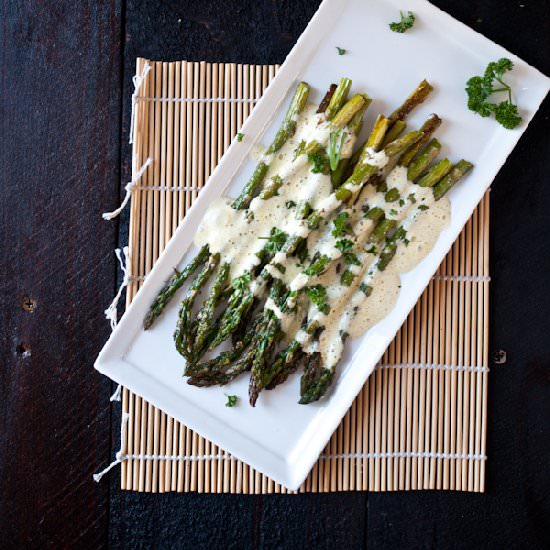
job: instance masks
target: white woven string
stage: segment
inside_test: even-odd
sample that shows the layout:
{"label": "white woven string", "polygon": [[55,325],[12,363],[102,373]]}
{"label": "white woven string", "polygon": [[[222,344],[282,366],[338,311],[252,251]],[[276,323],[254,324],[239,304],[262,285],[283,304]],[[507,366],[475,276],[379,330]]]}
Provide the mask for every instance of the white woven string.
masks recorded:
{"label": "white woven string", "polygon": [[110,400],[110,402],[114,402],[115,401],[120,402],[121,400],[122,385],[121,387],[120,383],[115,390],[115,392],[111,395]]}
{"label": "white woven string", "polygon": [[93,478],[95,482],[99,482],[105,474],[106,474],[117,465],[126,460],[128,455],[123,455],[123,451],[126,447],[126,442],[127,426],[130,416],[128,413],[122,413],[121,430],[120,438],[121,440],[121,445],[120,449],[115,456],[115,460],[104,469],[97,473],[93,474]]}
{"label": "white woven string", "polygon": [[106,220],[110,220],[114,218],[120,214],[125,207],[129,200],[131,196],[131,192],[136,186],[148,167],[152,163],[152,159],[148,157],[145,162],[133,177],[131,181],[126,184],[125,189],[126,193],[124,198],[122,202],[119,207],[115,210],[111,212],[107,212],[102,214],[102,218]]}
{"label": "white woven string", "polygon": [[[458,460],[471,460],[484,461],[488,458],[486,455],[471,453],[457,453],[400,451],[395,451],[391,452],[351,453],[329,454],[322,454],[318,459],[325,460],[352,459],[375,459],[398,458],[424,458]],[[129,460],[159,460],[179,462],[202,462],[212,460],[220,460],[227,461],[238,460],[229,454],[194,455],[190,456],[171,455],[151,454],[121,454],[117,453],[117,459],[111,465],[98,475],[103,475],[104,472],[108,471],[117,464]]]}
{"label": "white woven string", "polygon": [[133,143],[133,139],[135,124],[136,106],[138,98],[138,93],[147,75],[152,67],[146,63],[143,67],[141,75],[134,75],[132,80],[134,87],[134,91],[131,97],[131,119],[130,124],[129,143],[132,144]]}
{"label": "white woven string", "polygon": [[151,191],[199,191],[203,188],[196,186],[138,186],[136,185],[132,188],[136,190]]}
{"label": "white woven string", "polygon": [[186,97],[182,98],[162,97],[136,97],[135,101],[139,102],[143,101],[148,102],[155,102],[153,101],[161,102],[190,103],[256,103],[259,99],[249,98],[218,98],[220,97],[212,98],[192,98]]}
{"label": "white woven string", "polygon": [[403,363],[401,364],[382,364],[377,368],[385,368],[387,369],[392,368],[396,369],[439,370],[473,372],[489,372],[489,368],[486,366],[463,366],[457,365],[413,363]]}
{"label": "white woven string", "polygon": [[433,452],[396,451],[392,452],[355,453],[346,453],[326,455],[321,455],[320,458],[325,460],[344,459],[374,459],[397,458],[432,458],[439,459],[462,460],[479,460],[483,461],[487,459],[486,455],[467,453],[451,453]]}
{"label": "white woven string", "polygon": [[432,277],[435,280],[448,281],[471,282],[490,282],[491,280],[490,276],[484,275],[436,275]]}
{"label": "white woven string", "polygon": [[[121,267],[123,274],[123,279],[118,291],[110,305],[105,311],[105,316],[110,322],[112,331],[114,330],[118,321],[118,316],[117,307],[124,288],[129,284],[129,275],[128,271],[129,267],[129,249],[126,245],[122,250],[118,248],[114,251]],[[124,261],[122,258],[122,252],[124,255]]]}

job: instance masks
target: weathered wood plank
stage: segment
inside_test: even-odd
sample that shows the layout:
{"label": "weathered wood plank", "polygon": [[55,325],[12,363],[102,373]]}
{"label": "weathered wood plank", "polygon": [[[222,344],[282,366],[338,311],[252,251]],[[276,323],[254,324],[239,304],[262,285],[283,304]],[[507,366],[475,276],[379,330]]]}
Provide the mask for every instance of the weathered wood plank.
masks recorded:
{"label": "weathered wood plank", "polygon": [[[2,55],[0,59],[0,182],[0,245],[2,262],[0,333],[3,351],[0,372],[0,476],[3,491],[0,500],[0,529],[3,547],[100,547],[107,543],[108,511],[108,485],[95,485],[90,474],[110,459],[110,383],[92,369],[93,360],[110,332],[103,313],[114,287],[114,248],[117,226],[101,221],[101,213],[118,202],[119,176],[121,41],[121,2],[59,2],[7,1],[0,7]],[[25,295],[29,305],[22,307]]]}

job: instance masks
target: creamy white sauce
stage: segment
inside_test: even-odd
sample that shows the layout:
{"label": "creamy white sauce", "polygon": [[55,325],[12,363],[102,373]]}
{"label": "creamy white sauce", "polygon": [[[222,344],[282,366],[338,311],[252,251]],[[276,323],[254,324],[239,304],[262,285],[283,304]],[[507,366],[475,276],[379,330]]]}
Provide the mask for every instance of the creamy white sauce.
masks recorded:
{"label": "creamy white sauce", "polygon": [[[309,285],[318,284],[325,286],[330,312],[326,316],[301,293],[287,304],[288,309],[298,305],[298,313],[285,313],[270,299],[266,300],[264,307],[273,311],[281,323],[287,342],[294,338],[308,351],[320,351],[326,368],[334,366],[341,356],[344,345],[342,334],[347,333],[352,338],[359,337],[386,316],[394,306],[400,291],[400,274],[410,270],[430,251],[442,230],[450,221],[450,206],[446,197],[435,203],[431,189],[419,187],[407,180],[407,170],[399,166],[393,167],[385,153],[367,150],[365,159],[386,175],[387,189],[396,188],[401,198],[387,203],[384,192],[377,192],[374,186],[368,185],[362,190],[354,208],[347,210],[353,233],[345,236],[354,242],[353,251],[361,262],[360,266],[346,265],[332,233],[332,223],[323,223],[318,230],[311,231],[305,221],[296,219],[296,208],[287,206],[288,202],[308,201],[313,209],[319,210],[330,222],[341,203],[334,195],[329,175],[313,174],[306,154],[294,159],[296,149],[302,140],[327,145],[331,129],[323,116],[315,113],[315,106],[310,105],[297,117],[297,132],[276,154],[266,155],[262,147],[253,147],[253,157],[269,165],[265,180],[266,185],[276,175],[284,181],[276,196],[265,201],[258,196],[252,200],[248,211],[237,211],[231,208],[232,199],[222,198],[214,201],[206,212],[195,237],[195,244],[199,247],[208,243],[211,251],[221,253],[222,261],[231,263],[231,278],[235,277],[259,264],[258,254],[274,226],[291,235],[307,238],[309,257],[317,253],[327,256],[333,260],[328,270],[316,278],[303,274],[304,267],[295,259],[279,251],[265,269],[272,277],[281,279],[291,290],[298,291]],[[367,253],[371,233],[377,223],[364,216],[361,207],[365,202],[371,208],[378,207],[383,209],[387,218],[394,219],[407,230],[408,245],[400,241],[395,256],[382,273],[376,267],[381,244],[375,253]],[[325,327],[317,341],[299,327],[306,312],[309,322],[317,320]],[[343,158],[351,155],[356,138],[349,132],[343,147]],[[257,297],[265,294],[267,284],[260,278],[252,282],[252,290]],[[341,273],[348,269],[355,275],[351,286],[343,286],[340,281]],[[359,287],[361,283],[372,286],[372,293],[367,297]],[[428,210],[418,210],[420,205],[428,206]]]}

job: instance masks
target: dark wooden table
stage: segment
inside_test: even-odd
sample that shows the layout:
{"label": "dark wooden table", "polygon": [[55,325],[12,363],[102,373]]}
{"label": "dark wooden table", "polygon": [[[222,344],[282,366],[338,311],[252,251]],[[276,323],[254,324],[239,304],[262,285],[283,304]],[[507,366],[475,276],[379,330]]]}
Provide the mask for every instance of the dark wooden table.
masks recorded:
{"label": "dark wooden table", "polygon": [[[118,204],[122,183],[128,180],[130,151],[128,144],[130,82],[136,55],[165,60],[179,59],[255,63],[281,63],[319,4],[318,0],[100,1],[56,1],[5,0],[0,7],[0,201],[1,293],[0,336],[3,345],[0,372],[0,538],[1,548],[94,548],[106,546],[137,548],[482,548],[548,548],[550,508],[550,281],[550,142],[548,136],[550,104],[547,100],[495,181],[492,196],[491,348],[507,350],[508,363],[493,367],[489,385],[488,484],[486,495],[428,492],[382,494],[352,493],[288,496],[246,496],[179,494],[155,495],[120,492],[118,470],[98,485],[90,475],[110,461],[118,444],[118,407],[110,408],[111,383],[92,369],[93,360],[110,333],[102,312],[116,289],[117,275],[113,247],[126,239],[127,219],[107,224],[100,214]],[[464,2],[436,0],[436,4],[550,75],[550,3],[546,0]]]}

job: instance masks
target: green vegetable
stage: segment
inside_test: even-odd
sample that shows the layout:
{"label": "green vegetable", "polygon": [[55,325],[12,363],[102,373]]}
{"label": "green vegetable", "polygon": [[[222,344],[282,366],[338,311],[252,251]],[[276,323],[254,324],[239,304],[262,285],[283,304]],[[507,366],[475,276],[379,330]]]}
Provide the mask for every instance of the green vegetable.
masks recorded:
{"label": "green vegetable", "polygon": [[405,13],[402,11],[400,11],[400,22],[393,22],[389,24],[390,29],[394,32],[399,33],[403,33],[407,30],[413,27],[415,20],[415,16],[413,12],[409,11]]}
{"label": "green vegetable", "polygon": [[326,315],[330,312],[330,307],[327,300],[327,292],[325,288],[321,285],[315,285],[306,288],[306,293],[309,299],[320,311]]}
{"label": "green vegetable", "polygon": [[288,209],[292,208],[296,206],[296,202],[295,202],[292,200],[287,200],[285,204],[286,208]]}
{"label": "green vegetable", "polygon": [[[506,58],[502,58],[497,61],[489,63],[485,71],[483,76],[474,76],[467,81],[465,90],[468,96],[468,108],[477,113],[483,117],[487,117],[494,113],[496,121],[509,130],[518,126],[522,120],[518,113],[518,106],[512,102],[511,87],[502,80],[505,73],[513,69],[513,65],[512,61]],[[507,92],[509,98],[499,103],[492,103],[487,100],[492,94],[498,92]]]}
{"label": "green vegetable", "polygon": [[344,261],[349,265],[361,265],[361,263],[356,254],[349,252],[344,252],[343,255]]}
{"label": "green vegetable", "polygon": [[418,209],[422,211],[424,211],[430,208],[426,205],[419,205]]}
{"label": "green vegetable", "polygon": [[378,221],[380,219],[384,216],[384,211],[382,208],[378,207],[374,207],[367,212],[366,217],[374,221]]}
{"label": "green vegetable", "polygon": [[389,189],[385,194],[385,198],[386,202],[394,202],[399,199],[400,195],[398,189],[394,187],[394,188]]}
{"label": "green vegetable", "polygon": [[338,55],[343,55],[347,53],[347,50],[343,48],[337,46],[336,48],[338,53]]}
{"label": "green vegetable", "polygon": [[359,289],[364,293],[366,297],[368,297],[372,294],[373,288],[373,287],[364,283],[362,283],[359,285]]}
{"label": "green vegetable", "polygon": [[352,241],[348,239],[341,239],[336,242],[335,247],[342,252],[346,252],[350,250],[353,246],[353,241]]}
{"label": "green vegetable", "polygon": [[234,395],[225,394],[227,398],[227,401],[225,405],[227,407],[233,407],[237,404],[238,400],[238,396]]}
{"label": "green vegetable", "polygon": [[342,149],[344,143],[347,135],[343,128],[339,128],[338,130],[331,132],[329,136],[328,149],[328,155],[330,168],[333,172],[337,167],[340,160]]}
{"label": "green vegetable", "polygon": [[351,271],[347,270],[343,273],[342,273],[340,281],[343,286],[351,286],[352,283],[355,276],[354,275]]}
{"label": "green vegetable", "polygon": [[238,142],[242,142],[243,138],[244,138],[244,134],[240,132],[238,133],[237,134],[236,138]]}
{"label": "green vegetable", "polygon": [[376,254],[377,252],[376,246],[372,245],[366,251],[367,253],[372,254]]}
{"label": "green vegetable", "polygon": [[333,221],[333,226],[332,235],[335,237],[340,237],[350,233],[351,231],[351,226],[348,222],[349,216],[349,212],[343,211],[337,215]]}
{"label": "green vegetable", "polygon": [[308,161],[312,164],[311,173],[321,173],[328,174],[330,170],[329,161],[325,152],[324,151],[320,151],[315,153],[308,153]]}
{"label": "green vegetable", "polygon": [[398,211],[392,208],[391,210],[390,208],[389,214],[394,216],[397,215],[398,212],[396,212]]}

